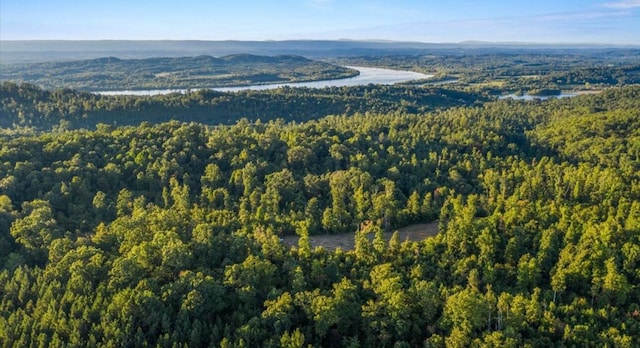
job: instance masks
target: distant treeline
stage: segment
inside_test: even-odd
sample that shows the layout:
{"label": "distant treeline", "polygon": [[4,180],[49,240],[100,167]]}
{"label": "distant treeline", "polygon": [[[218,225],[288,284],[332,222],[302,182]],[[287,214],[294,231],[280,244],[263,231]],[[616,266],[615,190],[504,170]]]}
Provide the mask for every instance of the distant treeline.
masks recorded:
{"label": "distant treeline", "polygon": [[640,49],[614,49],[610,50],[580,50],[558,51],[551,50],[535,51],[516,51],[506,52],[498,50],[491,52],[480,52],[468,51],[455,53],[435,51],[428,54],[418,55],[368,56],[334,59],[336,63],[363,66],[381,66],[398,69],[434,73],[436,80],[454,78],[462,85],[472,85],[497,93],[506,92],[525,92],[531,89],[567,89],[618,86],[640,83]]}

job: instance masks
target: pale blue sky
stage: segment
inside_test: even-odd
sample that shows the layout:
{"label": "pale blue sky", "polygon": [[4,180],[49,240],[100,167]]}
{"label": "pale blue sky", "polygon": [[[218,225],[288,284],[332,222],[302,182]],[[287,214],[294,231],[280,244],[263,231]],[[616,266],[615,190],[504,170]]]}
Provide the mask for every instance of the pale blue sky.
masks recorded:
{"label": "pale blue sky", "polygon": [[640,0],[539,0],[535,1],[513,0],[509,1],[453,0],[448,1],[414,0],[296,0],[263,1],[253,0],[198,1],[162,0],[81,0],[0,0],[0,40],[42,39],[66,39],[70,40],[113,39],[276,40],[297,39],[368,39],[433,42],[458,42],[467,40],[560,43],[583,43],[640,44]]}

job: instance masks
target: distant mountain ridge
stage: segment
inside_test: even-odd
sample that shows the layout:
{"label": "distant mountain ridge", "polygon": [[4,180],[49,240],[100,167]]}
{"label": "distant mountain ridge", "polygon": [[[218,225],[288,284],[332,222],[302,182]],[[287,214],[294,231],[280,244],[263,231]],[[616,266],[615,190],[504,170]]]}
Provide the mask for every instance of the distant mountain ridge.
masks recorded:
{"label": "distant mountain ridge", "polygon": [[393,54],[422,54],[434,50],[457,52],[471,49],[476,50],[491,50],[500,49],[509,50],[550,49],[555,50],[580,49],[640,48],[640,46],[627,46],[596,44],[545,44],[514,42],[489,42],[473,41],[457,43],[431,43],[363,40],[296,40],[274,41],[232,41],[166,40],[106,40],[84,41],[46,40],[36,40],[32,41],[0,41],[0,63],[5,64],[59,60],[75,60],[114,56],[125,58],[175,57],[207,55],[217,57],[241,53],[272,56],[277,55],[296,55],[314,58]]}
{"label": "distant mountain ridge", "polygon": [[358,71],[337,65],[292,55],[266,56],[247,54],[234,54],[221,57],[202,55],[190,57],[158,57],[138,59],[123,59],[111,56],[84,60],[60,61],[6,65],[0,72],[0,80],[27,82],[37,84],[46,88],[70,87],[82,90],[95,91],[133,89],[167,89],[208,88],[276,83],[311,81],[343,78],[356,76]]}
{"label": "distant mountain ridge", "polygon": [[160,57],[129,59],[123,59],[111,56],[77,61],[68,61],[45,63],[46,64],[53,64],[53,66],[67,66],[70,64],[84,64],[91,65],[110,64],[137,65],[162,64],[167,69],[176,69],[179,65],[189,64],[228,65],[245,64],[277,64],[288,63],[301,64],[314,62],[313,60],[300,56],[289,55],[269,56],[264,56],[249,54],[232,54],[220,57],[215,57],[207,55],[175,57]]}

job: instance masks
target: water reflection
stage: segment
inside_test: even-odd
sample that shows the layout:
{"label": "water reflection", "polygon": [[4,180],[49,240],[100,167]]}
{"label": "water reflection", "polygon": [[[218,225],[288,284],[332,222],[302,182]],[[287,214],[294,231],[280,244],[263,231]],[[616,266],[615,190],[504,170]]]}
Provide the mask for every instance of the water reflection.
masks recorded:
{"label": "water reflection", "polygon": [[[433,75],[426,74],[409,71],[404,71],[380,68],[360,67],[349,66],[348,68],[357,69],[360,73],[358,76],[341,79],[308,82],[288,83],[243,86],[237,87],[210,88],[213,90],[225,92],[234,92],[246,90],[263,90],[274,89],[286,86],[291,87],[301,87],[314,88],[335,87],[354,86],[372,84],[388,85],[415,80],[431,78]],[[96,92],[97,94],[106,95],[129,95],[148,96],[175,93],[185,93],[188,89],[157,89],[155,90],[136,90],[104,91]],[[195,92],[198,89],[190,89]]]}

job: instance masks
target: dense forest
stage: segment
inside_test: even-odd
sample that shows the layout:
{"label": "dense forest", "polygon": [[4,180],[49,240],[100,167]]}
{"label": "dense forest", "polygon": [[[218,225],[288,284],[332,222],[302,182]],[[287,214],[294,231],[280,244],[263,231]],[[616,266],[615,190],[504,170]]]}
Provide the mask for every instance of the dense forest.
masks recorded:
{"label": "dense forest", "polygon": [[386,113],[397,111],[412,113],[420,113],[457,106],[467,106],[491,100],[488,94],[462,89],[431,87],[369,85],[352,87],[334,87],[321,89],[284,87],[273,90],[228,93],[209,90],[201,90],[183,94],[178,93],[145,97],[100,95],[68,89],[44,90],[34,85],[3,82],[0,86],[0,127],[11,128],[32,128],[38,130],[89,128],[93,129],[100,123],[115,125],[137,125],[143,122],[158,123],[173,120],[202,123],[211,125],[232,124],[245,117],[248,121],[281,119],[301,122],[320,118],[324,116],[371,112]]}
{"label": "dense forest", "polygon": [[36,63],[4,64],[0,72],[0,80],[10,80],[34,83],[47,88],[73,88],[88,91],[156,89],[173,89],[206,88],[292,82],[324,80],[351,77],[358,75],[358,71],[326,62],[316,61],[299,56],[285,55],[273,57],[244,54],[235,54],[217,58],[212,56],[178,57],[174,58],[164,57],[137,59],[121,59],[114,57],[107,57],[87,60],[61,61]]}
{"label": "dense forest", "polygon": [[[542,101],[493,100],[480,93],[452,88],[397,86],[325,90],[283,90],[232,94],[204,92],[156,97],[102,97],[69,90],[47,91],[33,86],[5,83],[2,87],[0,161],[0,346],[313,347],[508,347],[591,346],[632,347],[640,345],[640,87],[609,88],[598,94]],[[420,242],[385,240],[382,233],[404,226],[438,220],[439,235]],[[352,233],[355,249],[330,251],[309,246],[309,235]],[[238,110],[226,118],[184,118],[188,110],[210,115]],[[297,246],[287,247],[279,237],[294,234],[300,237]],[[262,105],[275,105],[272,112],[261,111]],[[331,113],[311,114],[326,106]]]}
{"label": "dense forest", "polygon": [[422,55],[405,55],[369,56],[342,58],[334,58],[330,61],[340,64],[364,66],[384,66],[389,68],[418,71],[436,75],[427,82],[446,81],[466,86],[471,86],[496,94],[507,92],[520,94],[542,89],[565,90],[589,90],[612,86],[620,86],[640,83],[640,50],[636,49],[595,50],[591,49],[583,50],[534,50],[482,51],[462,50],[451,52],[438,50]]}

